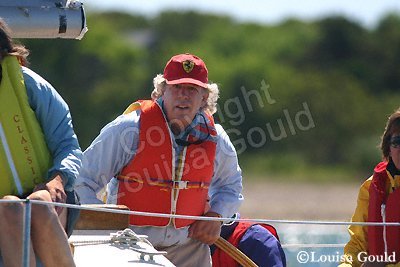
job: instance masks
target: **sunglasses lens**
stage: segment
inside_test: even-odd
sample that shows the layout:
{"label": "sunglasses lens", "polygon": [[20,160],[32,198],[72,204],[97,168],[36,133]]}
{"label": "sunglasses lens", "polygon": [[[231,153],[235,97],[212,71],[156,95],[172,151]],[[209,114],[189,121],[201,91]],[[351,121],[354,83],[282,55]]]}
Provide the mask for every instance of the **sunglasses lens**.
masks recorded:
{"label": "sunglasses lens", "polygon": [[391,138],[391,142],[390,142],[392,147],[396,147],[394,148],[400,147],[400,136],[396,136]]}

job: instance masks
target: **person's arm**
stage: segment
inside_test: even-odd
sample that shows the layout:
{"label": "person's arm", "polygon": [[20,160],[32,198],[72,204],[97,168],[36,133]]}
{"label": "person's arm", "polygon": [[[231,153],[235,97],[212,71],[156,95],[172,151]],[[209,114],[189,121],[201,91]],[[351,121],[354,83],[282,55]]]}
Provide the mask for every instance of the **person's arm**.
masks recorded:
{"label": "person's arm", "polygon": [[53,178],[61,178],[64,189],[68,191],[72,190],[74,182],[78,174],[81,163],[81,157],[82,153],[79,146],[78,141],[73,129],[72,121],[68,106],[62,98],[50,84],[36,73],[27,68],[23,68],[23,74],[27,91],[28,99],[29,103],[35,114],[41,126],[50,152],[53,158],[53,165],[48,171],[47,179],[49,183]]}
{"label": "person's arm", "polygon": [[275,236],[262,226],[255,224],[248,229],[242,237],[238,244],[238,248],[257,264],[257,266],[262,267],[274,266],[275,267],[282,267],[286,266],[286,260],[284,252],[279,241],[275,237]]}
{"label": "person's arm", "polygon": [[[367,251],[367,226],[351,225],[348,229],[350,236],[350,241],[346,245],[344,249],[344,260],[340,266],[341,267],[360,266],[361,264],[358,260],[359,253]],[[359,191],[358,197],[357,204],[356,208],[351,220],[353,222],[367,222],[368,216],[369,194],[369,188],[372,177],[364,182]]]}
{"label": "person's arm", "polygon": [[239,165],[236,151],[227,134],[220,125],[216,125],[216,127],[219,139],[217,143],[216,158],[214,162],[214,173],[211,185],[209,190],[210,202],[210,210],[219,214],[223,217],[229,218],[237,212],[243,200],[242,191],[242,177],[241,170]]}
{"label": "person's arm", "polygon": [[129,114],[120,116],[112,122],[105,126],[102,130],[99,135],[85,151],[83,154],[82,165],[78,178],[76,182],[75,189],[79,196],[82,204],[104,203],[97,198],[96,194],[107,185],[111,178],[118,174],[124,166],[128,164],[137,150],[139,133],[138,129],[139,119],[138,112],[133,112]]}
{"label": "person's arm", "polygon": [[[241,194],[242,188],[242,181],[241,170],[239,166],[236,152],[227,135],[220,125],[216,125],[218,136],[216,154],[216,158],[214,162],[214,172],[211,184],[209,189],[210,203],[210,209],[203,216],[212,217],[230,217],[235,213],[236,213],[243,199]],[[219,237],[221,228],[221,221],[202,221],[200,220],[193,223],[189,229],[189,237],[200,240],[200,241],[209,245],[213,244]]]}

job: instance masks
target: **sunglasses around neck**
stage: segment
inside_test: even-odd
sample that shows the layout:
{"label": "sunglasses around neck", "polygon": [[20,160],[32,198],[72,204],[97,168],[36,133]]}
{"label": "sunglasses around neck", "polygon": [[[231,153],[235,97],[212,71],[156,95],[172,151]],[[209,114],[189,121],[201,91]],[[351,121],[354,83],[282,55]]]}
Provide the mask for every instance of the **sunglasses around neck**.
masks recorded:
{"label": "sunglasses around neck", "polygon": [[181,146],[185,146],[194,145],[200,144],[205,141],[210,137],[210,132],[206,119],[203,114],[200,113],[199,115],[203,118],[205,126],[206,126],[207,134],[207,136],[205,138],[196,140],[197,141],[189,141],[181,139],[175,139],[176,143]]}

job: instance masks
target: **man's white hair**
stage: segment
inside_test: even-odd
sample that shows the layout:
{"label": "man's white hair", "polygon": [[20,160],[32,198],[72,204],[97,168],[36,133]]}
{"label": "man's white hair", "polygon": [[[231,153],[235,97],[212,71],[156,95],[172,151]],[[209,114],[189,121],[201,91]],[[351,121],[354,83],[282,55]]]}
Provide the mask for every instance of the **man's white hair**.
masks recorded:
{"label": "man's white hair", "polygon": [[[211,115],[213,115],[217,110],[217,101],[219,97],[219,92],[218,85],[214,83],[210,83],[212,84],[208,84],[207,89],[209,94],[208,97],[206,104],[202,108],[202,110]],[[162,96],[165,90],[166,82],[166,81],[162,74],[158,74],[153,80],[154,88],[151,94],[151,99],[156,100]]]}

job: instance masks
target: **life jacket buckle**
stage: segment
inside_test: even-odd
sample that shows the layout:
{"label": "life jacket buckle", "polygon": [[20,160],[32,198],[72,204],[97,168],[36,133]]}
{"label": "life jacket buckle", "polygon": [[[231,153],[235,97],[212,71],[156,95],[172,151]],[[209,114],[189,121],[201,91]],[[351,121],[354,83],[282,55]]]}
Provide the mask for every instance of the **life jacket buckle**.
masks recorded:
{"label": "life jacket buckle", "polygon": [[187,189],[188,187],[188,181],[175,181],[176,185],[177,185],[177,189]]}

